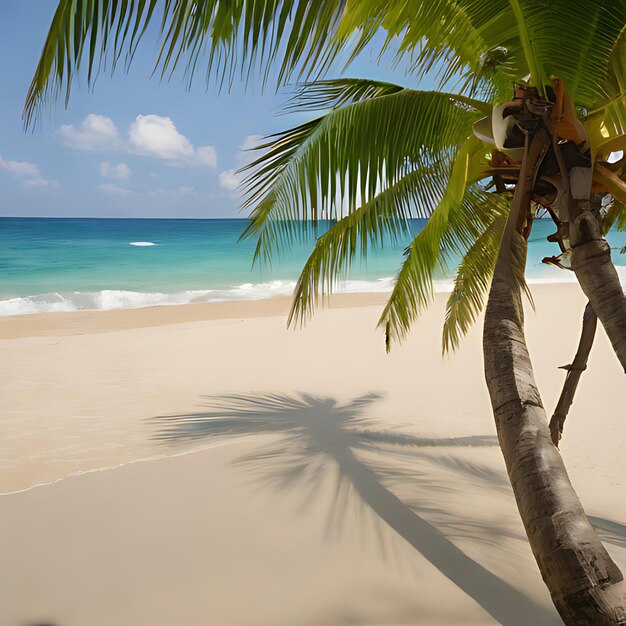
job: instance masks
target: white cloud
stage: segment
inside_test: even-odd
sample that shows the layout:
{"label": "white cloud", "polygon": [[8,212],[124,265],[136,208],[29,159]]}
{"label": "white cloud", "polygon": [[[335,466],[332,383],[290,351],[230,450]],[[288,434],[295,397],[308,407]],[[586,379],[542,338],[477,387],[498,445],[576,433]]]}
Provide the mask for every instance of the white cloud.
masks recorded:
{"label": "white cloud", "polygon": [[235,156],[237,167],[235,168],[222,171],[219,175],[219,182],[221,187],[231,191],[235,191],[241,183],[245,175],[237,171],[254,160],[255,156],[250,150],[257,146],[262,137],[261,135],[247,135],[239,148],[239,150]]}
{"label": "white cloud", "polygon": [[105,161],[100,164],[100,172],[101,176],[106,177],[113,178],[121,180],[127,180],[131,175],[131,170],[129,166],[125,163],[120,163],[116,165],[112,165],[110,162]]}
{"label": "white cloud", "polygon": [[99,185],[99,189],[105,193],[110,195],[121,196],[126,196],[132,194],[132,191],[114,184],[108,183],[103,184]]}
{"label": "white cloud", "polygon": [[247,135],[240,147],[239,146],[241,152],[238,154],[244,157],[250,156],[245,152],[251,150],[257,146],[264,137],[261,135],[254,134],[252,135]]}
{"label": "white cloud", "polygon": [[217,165],[217,154],[215,148],[212,146],[208,145],[206,146],[198,146],[196,153],[196,158],[199,165],[204,165],[214,170]]}
{"label": "white cloud", "polygon": [[232,191],[236,190],[241,182],[242,176],[233,169],[222,171],[219,175],[219,182],[221,187]]}
{"label": "white cloud", "polygon": [[140,154],[153,157],[164,161],[168,164],[182,166],[189,165],[204,166],[215,169],[217,162],[217,156],[214,146],[200,146],[196,149],[190,140],[178,131],[171,118],[151,114],[149,115],[138,115],[129,130],[129,141],[131,150]]}
{"label": "white cloud", "polygon": [[59,182],[55,180],[49,180],[42,177],[40,170],[37,164],[25,161],[15,161],[5,160],[0,154],[0,168],[6,171],[15,178],[19,179],[25,187],[42,189],[47,188],[56,188],[60,186]]}
{"label": "white cloud", "polygon": [[157,189],[150,191],[150,195],[154,197],[166,197],[173,198],[183,196],[188,197],[195,196],[199,195],[195,188],[191,186],[182,185],[176,189]]}
{"label": "white cloud", "polygon": [[56,180],[51,180],[40,178],[33,178],[31,179],[25,179],[22,181],[25,186],[31,188],[48,189],[46,188],[55,189],[60,187],[60,183]]}
{"label": "white cloud", "polygon": [[17,178],[30,178],[40,176],[40,172],[39,167],[35,164],[30,162],[6,161],[0,155],[0,167],[4,169]]}
{"label": "white cloud", "polygon": [[59,128],[58,132],[67,146],[75,149],[91,151],[114,150],[118,150],[123,148],[123,143],[120,137],[116,126],[110,118],[92,113],[86,116],[79,126],[69,125],[63,125]]}
{"label": "white cloud", "polygon": [[[66,146],[76,149],[88,151],[108,151],[142,155],[160,160],[167,165],[180,167],[191,166],[215,168],[217,164],[217,156],[215,148],[209,145],[195,147],[189,139],[178,131],[171,117],[150,114],[137,116],[130,126],[127,140],[121,137],[114,122],[108,117],[91,113],[78,125],[63,125],[57,130]],[[116,167],[105,161],[101,166],[101,176],[122,179],[126,179],[132,174],[128,165],[121,163]]]}

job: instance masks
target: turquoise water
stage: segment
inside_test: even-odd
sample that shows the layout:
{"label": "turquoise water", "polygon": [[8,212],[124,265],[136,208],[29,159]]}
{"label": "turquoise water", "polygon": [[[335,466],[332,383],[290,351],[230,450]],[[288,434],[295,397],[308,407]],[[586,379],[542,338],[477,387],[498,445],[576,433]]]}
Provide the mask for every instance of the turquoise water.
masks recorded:
{"label": "turquoise water", "polygon": [[[242,299],[255,299],[291,293],[298,273],[313,245],[313,236],[273,263],[271,267],[252,268],[253,241],[237,242],[247,220],[76,219],[0,218],[0,315],[93,308],[111,308]],[[410,239],[393,245],[389,241],[383,249],[368,256],[367,262],[356,262],[351,273],[340,286],[341,291],[383,291],[389,289],[402,261],[402,251]],[[531,281],[550,281],[565,282],[573,279],[570,273],[540,264],[542,258],[557,253],[556,246],[547,242],[544,238],[555,229],[549,221],[538,220],[535,224],[529,248],[528,275]],[[454,260],[449,268],[439,276],[438,287],[446,290],[454,273]],[[626,245],[626,233],[613,233],[608,237],[612,247],[619,248]],[[424,226],[424,220],[415,220],[410,224],[414,234]],[[626,265],[626,257],[615,250],[614,259],[617,264]]]}

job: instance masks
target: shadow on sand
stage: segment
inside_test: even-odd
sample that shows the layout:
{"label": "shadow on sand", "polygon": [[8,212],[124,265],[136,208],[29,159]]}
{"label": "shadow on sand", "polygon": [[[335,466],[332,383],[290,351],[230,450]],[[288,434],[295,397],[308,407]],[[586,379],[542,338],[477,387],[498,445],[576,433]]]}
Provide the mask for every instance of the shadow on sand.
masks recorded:
{"label": "shadow on sand", "polygon": [[[556,612],[541,606],[473,560],[457,547],[436,527],[418,515],[414,506],[409,506],[383,485],[384,473],[359,458],[356,452],[379,451],[380,445],[406,446],[413,454],[427,448],[449,446],[496,446],[496,437],[486,436],[435,439],[423,438],[372,429],[373,421],[361,415],[365,408],[378,398],[378,394],[370,393],[343,405],[331,398],[314,397],[303,393],[295,397],[277,394],[237,395],[206,398],[206,412],[152,418],[159,427],[154,437],[168,444],[191,442],[208,438],[258,434],[281,435],[279,440],[240,460],[256,464],[256,471],[264,467],[273,484],[282,488],[297,486],[304,480],[314,480],[316,466],[334,461],[341,481],[351,486],[360,499],[379,519],[390,527],[451,581],[471,597],[498,622],[508,626],[545,625],[561,624]],[[502,475],[478,464],[454,461],[454,470],[468,473],[490,482],[493,488],[508,489],[502,482]],[[340,499],[345,491],[337,487],[335,506],[341,506]]]}
{"label": "shadow on sand", "polygon": [[612,544],[622,548],[626,548],[626,525],[603,518],[592,516],[588,516],[589,521],[603,542]]}

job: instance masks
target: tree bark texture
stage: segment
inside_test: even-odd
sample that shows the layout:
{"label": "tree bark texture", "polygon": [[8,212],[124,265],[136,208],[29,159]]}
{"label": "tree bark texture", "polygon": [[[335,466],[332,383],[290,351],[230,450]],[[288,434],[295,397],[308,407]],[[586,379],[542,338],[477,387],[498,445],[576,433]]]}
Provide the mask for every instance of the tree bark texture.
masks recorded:
{"label": "tree bark texture", "polygon": [[[570,223],[570,238],[572,253],[572,267],[579,283],[605,330],[624,371],[626,372],[626,298],[616,270],[612,262],[610,247],[604,238],[598,216],[599,206],[595,206],[590,194],[591,174],[591,167],[571,167],[571,159],[563,158],[564,167],[569,168],[565,173],[566,188],[563,200],[568,204],[567,212]],[[585,194],[585,184],[588,180],[588,190]],[[574,193],[578,188],[582,193]]]}
{"label": "tree bark texture", "polygon": [[577,280],[601,322],[624,371],[626,372],[626,299],[616,270],[611,259],[610,247],[604,238],[592,239],[580,244],[572,246],[572,268],[576,274]]}
{"label": "tree bark texture", "polygon": [[597,324],[597,317],[590,304],[587,304],[584,314],[581,336],[576,354],[572,363],[561,368],[567,370],[567,374],[563,388],[549,426],[553,443],[558,446],[563,430],[565,420],[573,401],[582,372],[586,369],[589,355],[594,341]]}

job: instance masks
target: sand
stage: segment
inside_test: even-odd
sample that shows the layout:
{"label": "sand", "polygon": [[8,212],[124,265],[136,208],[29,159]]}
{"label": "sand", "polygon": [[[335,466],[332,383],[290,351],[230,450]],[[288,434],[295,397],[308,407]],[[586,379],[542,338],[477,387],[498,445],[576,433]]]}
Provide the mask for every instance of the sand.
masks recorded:
{"label": "sand", "polygon": [[[0,624],[78,626],[385,624],[560,624],[529,550],[504,471],[483,379],[480,326],[472,331],[456,354],[441,358],[440,341],[445,298],[440,296],[405,343],[386,355],[382,333],[375,328],[385,294],[336,297],[303,331],[285,331],[286,300],[165,307],[149,309],[49,314],[0,319],[2,414],[0,432]],[[623,374],[601,329],[566,427],[562,450],[573,483],[612,556],[626,570],[626,525]],[[554,407],[565,374],[556,367],[572,360],[585,301],[574,285],[534,285],[536,311],[527,313],[528,340],[545,406]]]}

